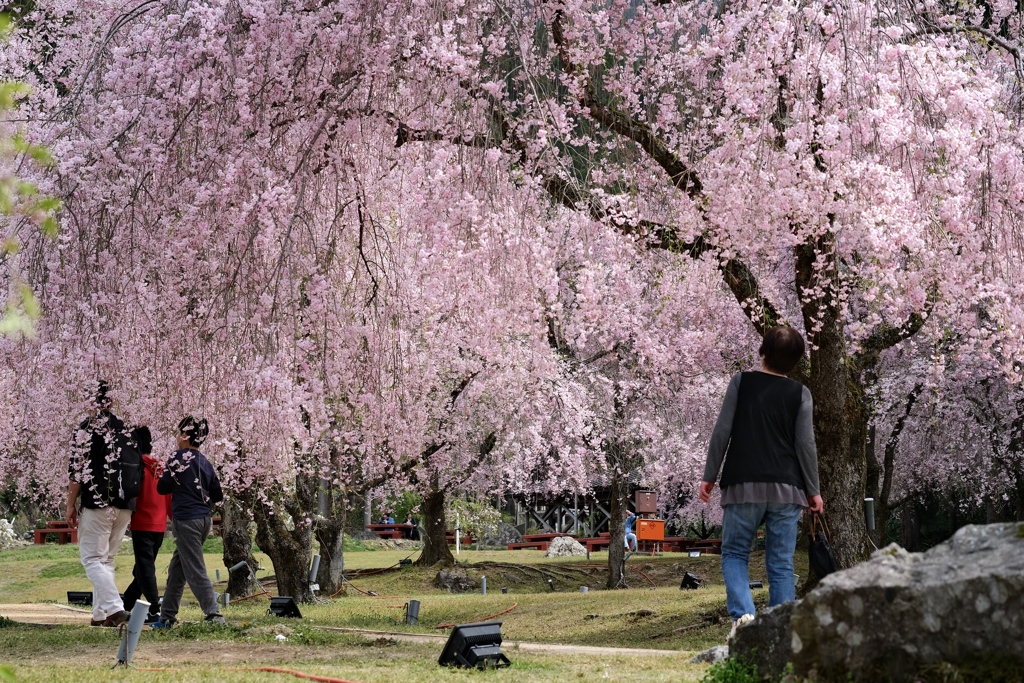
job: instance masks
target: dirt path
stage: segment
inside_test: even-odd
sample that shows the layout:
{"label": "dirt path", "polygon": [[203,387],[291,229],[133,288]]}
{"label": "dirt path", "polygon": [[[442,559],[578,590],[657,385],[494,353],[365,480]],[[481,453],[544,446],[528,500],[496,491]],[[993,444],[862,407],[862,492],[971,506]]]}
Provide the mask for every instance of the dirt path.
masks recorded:
{"label": "dirt path", "polygon": [[[620,655],[659,656],[673,656],[678,655],[680,651],[631,648],[620,648],[554,644],[525,642],[503,639],[502,647],[506,649],[517,649],[528,651],[561,654]],[[404,642],[433,643],[443,644],[449,635],[416,634],[333,627],[317,627],[326,630],[356,634],[372,639],[387,638]]]}
{"label": "dirt path", "polygon": [[[189,646],[187,660],[191,662],[233,665],[298,660],[310,657],[317,649],[303,646],[279,646],[218,641],[214,642],[197,641]],[[62,605],[45,603],[0,604],[0,616],[22,623],[44,625],[88,625],[91,618],[91,611]],[[506,640],[501,645],[506,649],[555,654],[587,654],[597,656],[679,656],[679,651],[632,648],[619,648],[537,643]],[[379,640],[435,644],[441,648],[448,634],[418,634],[333,627],[315,627],[324,630],[360,635],[371,641]],[[157,666],[166,663],[183,663],[180,646],[166,643],[147,644],[144,659],[148,665]],[[72,655],[76,660],[96,658],[96,663],[107,662],[110,653],[88,653],[77,652]]]}

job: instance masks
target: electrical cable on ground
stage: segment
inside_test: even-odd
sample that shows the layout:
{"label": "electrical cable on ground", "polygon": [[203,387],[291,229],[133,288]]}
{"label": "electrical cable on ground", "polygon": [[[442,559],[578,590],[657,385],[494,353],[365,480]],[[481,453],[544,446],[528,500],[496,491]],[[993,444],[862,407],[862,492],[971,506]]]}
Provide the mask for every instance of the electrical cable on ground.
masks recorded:
{"label": "electrical cable on ground", "polygon": [[[372,597],[380,597],[401,598],[404,596],[381,596],[371,592],[363,591],[353,584],[343,573],[341,577],[341,587],[327,599],[333,598],[340,594],[345,588],[345,584],[347,584],[359,592]],[[421,550],[417,549],[403,559],[393,565],[383,568],[373,570],[360,574],[360,576],[370,576],[376,574],[382,573],[403,565],[403,563]]]}
{"label": "electrical cable on ground", "polygon": [[634,569],[650,583],[652,587],[656,588],[657,586],[656,585],[646,573],[639,569]]}
{"label": "electrical cable on ground", "polygon": [[[516,602],[510,607],[502,611],[477,620],[462,622],[467,624],[485,622],[507,613],[518,607],[518,603]],[[439,630],[444,629],[452,628],[458,624],[453,623],[442,623],[444,624],[439,624],[434,628]]]}
{"label": "electrical cable on ground", "polygon": [[[287,674],[298,678],[315,681],[322,683],[358,683],[350,680],[312,674],[294,670],[275,667],[228,667],[227,670],[238,671],[263,672]],[[170,667],[132,667],[139,671],[155,672],[176,671],[181,671],[181,669]]]}
{"label": "electrical cable on ground", "polygon": [[247,600],[254,598],[265,596],[269,598],[273,598],[270,592],[264,589],[263,591],[239,598],[232,598],[231,602],[235,603]]}

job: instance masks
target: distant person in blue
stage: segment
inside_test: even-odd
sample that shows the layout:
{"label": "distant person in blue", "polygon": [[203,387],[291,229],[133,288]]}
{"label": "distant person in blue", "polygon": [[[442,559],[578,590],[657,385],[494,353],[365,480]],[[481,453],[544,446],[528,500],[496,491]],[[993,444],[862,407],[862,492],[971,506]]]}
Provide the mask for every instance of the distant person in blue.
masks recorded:
{"label": "distant person in blue", "polygon": [[727,593],[727,609],[733,621],[733,630],[754,618],[755,607],[749,587],[749,556],[759,525],[766,524],[765,560],[770,589],[769,607],[795,600],[793,559],[799,518],[806,507],[814,513],[822,510],[812,418],[813,404],[809,389],[787,377],[804,355],[805,342],[799,332],[790,327],[777,327],[766,332],[759,350],[762,369],[758,371],[738,373],[731,378],[711,439],[698,497],[707,504],[721,469],[723,520],[721,565]]}
{"label": "distant person in blue", "polygon": [[219,611],[214,590],[208,575],[203,554],[203,544],[212,529],[211,508],[224,499],[218,476],[209,461],[198,449],[209,433],[207,420],[186,416],[178,425],[177,450],[170,455],[157,485],[158,494],[171,494],[172,530],[176,545],[168,570],[168,577],[159,621],[151,625],[155,629],[171,628],[175,622],[186,581],[206,616],[206,621],[221,624],[226,623]]}
{"label": "distant person in blue", "polygon": [[625,549],[628,552],[634,552],[637,550],[638,544],[637,538],[635,532],[635,526],[637,517],[635,512],[629,512],[625,520],[625,533],[624,537]]}

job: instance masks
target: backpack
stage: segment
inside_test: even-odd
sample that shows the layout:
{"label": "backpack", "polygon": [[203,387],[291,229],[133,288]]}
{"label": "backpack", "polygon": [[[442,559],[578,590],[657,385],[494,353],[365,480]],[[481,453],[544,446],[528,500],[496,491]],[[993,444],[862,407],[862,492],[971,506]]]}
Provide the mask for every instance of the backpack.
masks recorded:
{"label": "backpack", "polygon": [[114,429],[111,448],[116,456],[107,472],[107,489],[108,497],[113,499],[127,502],[137,497],[141,491],[144,466],[141,454],[125,429]]}

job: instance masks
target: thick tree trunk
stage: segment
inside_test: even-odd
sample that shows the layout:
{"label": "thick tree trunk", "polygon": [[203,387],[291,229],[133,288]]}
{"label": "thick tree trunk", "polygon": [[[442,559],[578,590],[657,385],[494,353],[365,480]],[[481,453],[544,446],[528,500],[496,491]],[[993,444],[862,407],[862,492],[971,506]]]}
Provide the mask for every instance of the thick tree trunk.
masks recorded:
{"label": "thick tree trunk", "polygon": [[[295,492],[290,496],[278,495],[279,502],[271,508],[258,502],[252,507],[256,524],[256,541],[260,549],[268,554],[273,564],[277,582],[278,596],[292,596],[297,602],[310,602],[314,598],[309,586],[309,571],[311,560],[312,528],[303,521],[316,504],[316,488],[313,478],[297,475]],[[284,512],[288,513],[293,521],[292,528],[286,523]]]}
{"label": "thick tree trunk", "polygon": [[609,548],[607,588],[612,589],[618,585],[623,573],[624,541],[625,518],[629,500],[629,492],[628,473],[613,473],[610,482],[610,518],[609,522],[610,540]]}
{"label": "thick tree trunk", "polygon": [[445,566],[449,566],[455,564],[455,559],[449,548],[445,534],[447,526],[444,508],[445,494],[435,477],[431,482],[430,487],[422,499],[420,508],[422,516],[423,534],[422,538],[423,546],[420,558],[416,561],[416,565],[427,566],[432,566],[439,563]]}
{"label": "thick tree trunk", "polygon": [[[225,497],[221,525],[221,533],[223,544],[223,561],[228,570],[227,593],[236,598],[249,595],[256,590],[256,583],[251,579],[258,564],[252,553],[252,534],[250,527],[252,516],[247,498],[243,495],[230,495]],[[231,573],[230,568],[244,561],[252,571],[242,569]]]}
{"label": "thick tree trunk", "polygon": [[815,243],[797,247],[796,278],[809,345],[809,371],[806,379],[814,401],[814,427],[821,489],[827,521],[833,536],[836,558],[841,567],[850,567],[863,559],[867,553],[868,541],[863,521],[863,500],[866,482],[865,446],[867,437],[867,415],[864,407],[861,381],[846,352],[842,316],[837,303],[821,299],[817,291],[825,278],[834,277],[834,237],[827,233]]}
{"label": "thick tree trunk", "polygon": [[343,545],[344,526],[347,518],[347,497],[343,491],[336,491],[328,489],[326,493],[326,510],[321,511],[322,516],[316,524],[315,537],[319,546],[320,562],[317,580],[322,594],[332,595],[341,588],[344,568]]}

